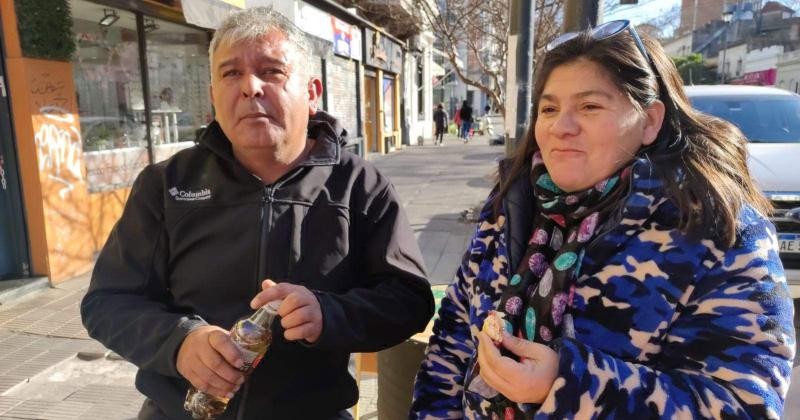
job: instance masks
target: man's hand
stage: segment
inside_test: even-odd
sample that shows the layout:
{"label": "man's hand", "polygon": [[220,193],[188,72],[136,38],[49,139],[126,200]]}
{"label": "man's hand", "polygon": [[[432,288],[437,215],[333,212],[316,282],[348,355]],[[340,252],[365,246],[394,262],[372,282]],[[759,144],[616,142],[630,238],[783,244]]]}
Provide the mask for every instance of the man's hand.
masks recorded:
{"label": "man's hand", "polygon": [[242,367],[243,361],[239,350],[229,337],[229,332],[215,326],[202,326],[194,330],[187,335],[179,350],[177,358],[177,371],[197,389],[214,396],[232,398],[244,381],[244,376],[238,369]]}
{"label": "man's hand", "polygon": [[289,341],[300,340],[305,340],[310,343],[316,342],[322,333],[323,321],[320,305],[315,295],[305,287],[288,283],[276,283],[268,279],[262,282],[263,291],[258,294],[251,302],[251,308],[256,309],[271,301],[278,299],[283,300],[278,310],[281,320],[281,324],[284,329],[284,338]]}
{"label": "man's hand", "polygon": [[547,346],[515,337],[504,331],[502,345],[512,353],[520,357],[521,362],[517,362],[511,358],[503,356],[486,333],[480,331],[479,340],[478,361],[480,365],[480,375],[485,382],[513,402],[522,403],[542,403],[548,394],[557,376],[558,364],[558,354]]}

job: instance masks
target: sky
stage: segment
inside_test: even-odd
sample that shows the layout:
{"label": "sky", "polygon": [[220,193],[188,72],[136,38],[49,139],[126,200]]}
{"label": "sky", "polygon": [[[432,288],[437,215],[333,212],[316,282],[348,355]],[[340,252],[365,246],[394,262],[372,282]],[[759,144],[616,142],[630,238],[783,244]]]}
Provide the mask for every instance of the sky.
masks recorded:
{"label": "sky", "polygon": [[[621,6],[617,5],[612,13],[604,13],[603,17],[603,21],[608,21],[620,19],[626,19],[631,20],[634,25],[642,23],[671,9],[677,5],[680,5],[681,0],[639,0],[638,5],[633,5]],[[611,4],[616,4],[620,0],[602,0],[606,5]],[[679,17],[675,23],[675,27],[666,29],[665,32],[669,33],[676,28],[679,22]]]}
{"label": "sky", "polygon": [[[669,10],[675,6],[680,4],[682,0],[638,0],[638,5],[618,6],[619,0],[600,0],[605,4],[607,10],[611,4],[616,6],[612,13],[605,12],[602,21],[607,21],[621,19],[626,19],[630,20],[636,25],[644,22]],[[679,23],[679,18],[675,23],[675,27],[665,29],[665,35],[669,35],[676,28]],[[786,4],[792,2],[784,1],[780,1]],[[701,4],[703,0],[697,0]],[[732,4],[735,0],[729,0]],[[762,0],[765,3],[769,0]]]}

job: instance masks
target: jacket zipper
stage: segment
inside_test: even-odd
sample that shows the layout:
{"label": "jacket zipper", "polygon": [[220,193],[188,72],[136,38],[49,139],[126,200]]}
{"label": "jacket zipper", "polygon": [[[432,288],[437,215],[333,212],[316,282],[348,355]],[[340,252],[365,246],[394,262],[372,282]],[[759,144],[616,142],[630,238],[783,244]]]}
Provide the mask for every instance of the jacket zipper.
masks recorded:
{"label": "jacket zipper", "polygon": [[[260,226],[260,236],[258,252],[256,291],[254,295],[260,292],[261,288],[261,282],[267,277],[268,273],[267,259],[269,243],[268,236],[271,226],[271,222],[273,214],[273,205],[275,192],[282,187],[285,183],[294,178],[299,172],[296,168],[272,185],[263,185],[262,204]],[[245,381],[236,417],[237,420],[243,420],[245,415],[245,408],[247,396],[249,392],[250,385],[250,381]]]}
{"label": "jacket zipper", "polygon": [[[272,215],[272,203],[274,199],[274,188],[264,185],[263,188],[262,203],[259,226],[260,228],[260,236],[257,257],[257,267],[256,290],[254,296],[260,291],[261,282],[266,278],[267,272],[267,264],[266,260],[268,243],[268,237],[269,225]],[[236,415],[236,420],[243,420],[245,413],[245,407],[250,385],[249,381],[245,381]]]}
{"label": "jacket zipper", "polygon": [[257,276],[256,280],[258,285],[255,292],[258,294],[260,283],[266,277],[266,260],[267,230],[267,223],[268,212],[267,207],[271,206],[272,192],[269,186],[263,186],[262,203],[259,226],[260,228],[260,238],[257,256],[258,260],[257,265]]}

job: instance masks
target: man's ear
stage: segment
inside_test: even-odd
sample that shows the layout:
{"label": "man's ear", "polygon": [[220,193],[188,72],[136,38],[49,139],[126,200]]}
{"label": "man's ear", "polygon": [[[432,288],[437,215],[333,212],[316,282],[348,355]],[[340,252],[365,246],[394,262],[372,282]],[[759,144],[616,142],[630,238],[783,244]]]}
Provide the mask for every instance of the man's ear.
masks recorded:
{"label": "man's ear", "polygon": [[655,100],[645,111],[645,123],[642,141],[642,146],[647,146],[653,143],[656,139],[662,127],[665,115],[665,104],[659,100]]}
{"label": "man's ear", "polygon": [[211,84],[209,84],[209,95],[212,105],[214,102],[214,95],[213,88]]}
{"label": "man's ear", "polygon": [[323,90],[322,82],[319,78],[313,77],[308,81],[309,107],[309,117],[315,114],[322,96]]}

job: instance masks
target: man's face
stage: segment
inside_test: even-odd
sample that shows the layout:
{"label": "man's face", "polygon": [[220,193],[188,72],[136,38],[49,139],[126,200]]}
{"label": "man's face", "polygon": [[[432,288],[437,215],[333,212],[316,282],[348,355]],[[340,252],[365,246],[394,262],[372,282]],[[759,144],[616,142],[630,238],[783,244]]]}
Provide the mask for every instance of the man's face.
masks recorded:
{"label": "man's face", "polygon": [[306,129],[309,118],[315,111],[319,93],[317,80],[304,77],[292,64],[298,62],[295,49],[287,40],[284,34],[277,30],[268,33],[254,41],[220,45],[215,52],[212,65],[211,98],[216,111],[216,118],[235,150],[244,151],[248,149],[270,149],[276,153],[298,147],[306,141]]}

